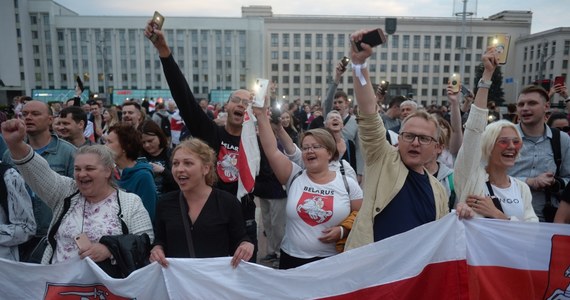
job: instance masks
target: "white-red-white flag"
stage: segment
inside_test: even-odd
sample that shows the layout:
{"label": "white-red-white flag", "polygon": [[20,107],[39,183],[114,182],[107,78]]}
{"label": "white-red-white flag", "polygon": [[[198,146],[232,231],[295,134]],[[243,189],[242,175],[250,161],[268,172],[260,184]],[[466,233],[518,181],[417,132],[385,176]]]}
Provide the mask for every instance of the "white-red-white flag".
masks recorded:
{"label": "white-red-white flag", "polygon": [[451,214],[441,220],[429,223],[399,235],[291,270],[277,270],[243,261],[235,270],[230,266],[230,257],[205,259],[169,259],[169,268],[163,268],[155,263],[136,271],[125,279],[110,279],[90,260],[75,261],[71,263],[47,266],[11,262],[0,258],[0,299],[65,299],[72,296],[98,300],[97,295],[103,295],[109,299],[379,299],[569,299],[570,284],[570,226],[564,225],[480,219],[461,221]]}
{"label": "white-red-white flag", "polygon": [[237,167],[239,171],[237,198],[241,200],[243,196],[253,191],[255,183],[255,177],[259,174],[260,154],[256,131],[256,119],[253,113],[251,105],[246,108],[242,127],[240,143],[238,152]]}

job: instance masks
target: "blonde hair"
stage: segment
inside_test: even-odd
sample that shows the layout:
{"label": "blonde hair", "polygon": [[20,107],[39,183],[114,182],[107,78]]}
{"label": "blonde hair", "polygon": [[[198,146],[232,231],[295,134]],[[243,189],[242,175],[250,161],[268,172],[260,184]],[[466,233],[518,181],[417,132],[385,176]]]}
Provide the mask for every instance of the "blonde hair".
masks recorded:
{"label": "blonde hair", "polygon": [[[481,159],[485,166],[489,161],[491,153],[498,138],[503,128],[510,128],[514,130],[518,138],[522,140],[519,132],[515,124],[505,120],[501,120],[488,124],[481,136],[481,144],[482,154]],[[520,151],[519,153],[515,159],[519,157]]]}
{"label": "blonde hair", "polygon": [[401,125],[401,129],[403,129],[405,124],[411,119],[414,118],[420,118],[425,120],[434,124],[436,129],[436,136],[434,137],[438,142],[439,144],[441,133],[441,129],[438,121],[437,118],[430,114],[424,110],[419,110],[409,115],[403,120]]}
{"label": "blonde hair", "polygon": [[197,138],[189,138],[189,139],[182,141],[172,152],[171,158],[173,159],[176,152],[180,150],[184,150],[189,151],[197,155],[205,166],[209,166],[209,172],[205,176],[205,181],[208,186],[212,186],[216,183],[217,178],[215,170],[215,162],[216,160],[214,151],[211,147],[201,140]]}

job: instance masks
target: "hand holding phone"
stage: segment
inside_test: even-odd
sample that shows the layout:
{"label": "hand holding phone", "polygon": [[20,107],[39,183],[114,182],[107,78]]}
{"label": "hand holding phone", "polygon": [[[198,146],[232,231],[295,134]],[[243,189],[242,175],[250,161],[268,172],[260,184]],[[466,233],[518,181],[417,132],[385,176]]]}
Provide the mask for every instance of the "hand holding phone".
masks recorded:
{"label": "hand holding phone", "polygon": [[511,36],[502,34],[500,35],[496,35],[492,43],[495,48],[495,51],[497,55],[497,63],[500,64],[506,64],[508,55],[510,41],[510,37]]}
{"label": "hand holding phone", "polygon": [[85,233],[82,233],[75,237],[75,242],[80,250],[80,251],[84,251],[87,249],[91,246],[91,241],[90,241]]}
{"label": "hand holding phone", "polygon": [[374,30],[366,33],[362,36],[361,40],[356,42],[352,41],[354,46],[358,52],[362,51],[363,49],[361,45],[363,43],[367,44],[371,47],[375,47],[382,44],[386,42],[386,38],[382,29],[378,28]]}
{"label": "hand holding phone", "polygon": [[461,86],[460,79],[460,75],[455,73],[449,78],[448,82],[448,86],[449,84],[453,93],[458,93],[460,90]]}
{"label": "hand holding phone", "polygon": [[565,77],[561,76],[556,76],[554,80],[554,85],[557,86],[555,85],[560,85],[564,86],[565,84]]}
{"label": "hand holding phone", "polygon": [[154,30],[161,30],[164,22],[164,17],[157,11],[156,10],[151,21],[151,25],[153,28],[153,32],[151,36],[149,38],[153,43],[157,41],[158,37],[154,32]]}
{"label": "hand holding phone", "polygon": [[269,80],[267,79],[257,78],[255,88],[255,92],[253,104],[254,107],[262,108],[265,107],[265,98],[267,94],[267,90],[269,85]]}
{"label": "hand holding phone", "polygon": [[382,94],[380,95],[385,95],[387,91],[389,86],[389,82],[384,80],[382,80],[378,87],[378,93]]}

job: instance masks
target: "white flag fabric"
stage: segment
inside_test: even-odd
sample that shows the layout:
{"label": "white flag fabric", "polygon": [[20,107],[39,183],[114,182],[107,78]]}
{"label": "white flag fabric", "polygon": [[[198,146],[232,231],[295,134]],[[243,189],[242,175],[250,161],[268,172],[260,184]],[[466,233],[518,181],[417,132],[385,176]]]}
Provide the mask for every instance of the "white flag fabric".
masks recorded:
{"label": "white flag fabric", "polygon": [[258,175],[260,166],[260,153],[256,131],[256,119],[253,113],[251,105],[248,105],[244,115],[240,143],[238,152],[237,167],[239,171],[238,185],[237,198],[241,200],[243,196],[253,191],[255,183],[255,177]]}
{"label": "white flag fabric", "polygon": [[194,259],[169,259],[170,266],[164,269],[155,263],[136,271],[125,279],[111,279],[90,260],[79,260],[61,265],[42,266],[0,260],[0,299],[7,299],[391,299],[568,299],[570,286],[570,226],[480,219],[461,221],[451,214],[446,217],[393,237],[291,270],[277,270],[243,261],[235,270],[230,265],[230,258]]}

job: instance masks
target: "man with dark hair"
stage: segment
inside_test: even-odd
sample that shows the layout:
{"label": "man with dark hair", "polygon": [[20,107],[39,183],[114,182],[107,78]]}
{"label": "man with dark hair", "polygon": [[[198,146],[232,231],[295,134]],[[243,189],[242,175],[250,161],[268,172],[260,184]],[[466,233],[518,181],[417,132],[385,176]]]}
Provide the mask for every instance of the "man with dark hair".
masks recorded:
{"label": "man with dark hair", "polygon": [[[541,222],[547,221],[552,222],[554,217],[549,214],[544,214],[545,207],[552,207],[548,204],[556,205],[557,201],[554,195],[563,190],[570,180],[570,137],[566,134],[562,134],[557,130],[549,128],[546,124],[546,115],[550,108],[550,104],[548,92],[540,86],[531,85],[524,88],[519,94],[516,104],[520,123],[516,125],[523,140],[523,146],[516,164],[509,170],[509,174],[527,183],[531,189],[533,199],[532,203],[536,214]],[[554,135],[559,136],[559,147],[561,155],[559,169],[554,159]]]}
{"label": "man with dark hair", "polygon": [[[103,133],[102,131],[103,127],[104,129],[105,123],[102,116],[102,109],[101,102],[99,102],[95,100],[88,100],[87,103],[90,107],[90,114],[88,115],[88,125],[91,121],[93,125],[94,137],[94,141],[99,141],[99,140]],[[91,119],[89,119],[90,115]]]}
{"label": "man with dark hair", "polygon": [[76,106],[71,106],[63,109],[60,113],[59,119],[60,129],[58,132],[60,137],[69,142],[78,148],[85,145],[92,145],[93,142],[85,138],[84,134],[85,126],[87,123],[87,115],[84,110]]}
{"label": "man with dark hair", "polygon": [[403,96],[396,96],[390,101],[389,106],[386,112],[381,115],[384,125],[384,127],[388,129],[393,128],[400,125],[401,121],[400,120],[400,104],[408,99]]}
{"label": "man with dark hair", "polygon": [[137,129],[144,119],[144,114],[143,114],[141,105],[134,101],[126,101],[122,107],[122,121],[126,123],[131,125],[133,128]]}
{"label": "man with dark hair", "polygon": [[171,140],[172,133],[171,128],[171,124],[170,115],[166,109],[164,102],[160,102],[156,104],[155,108],[155,112],[152,116],[152,120],[161,128],[168,140],[167,144],[170,144]]}

